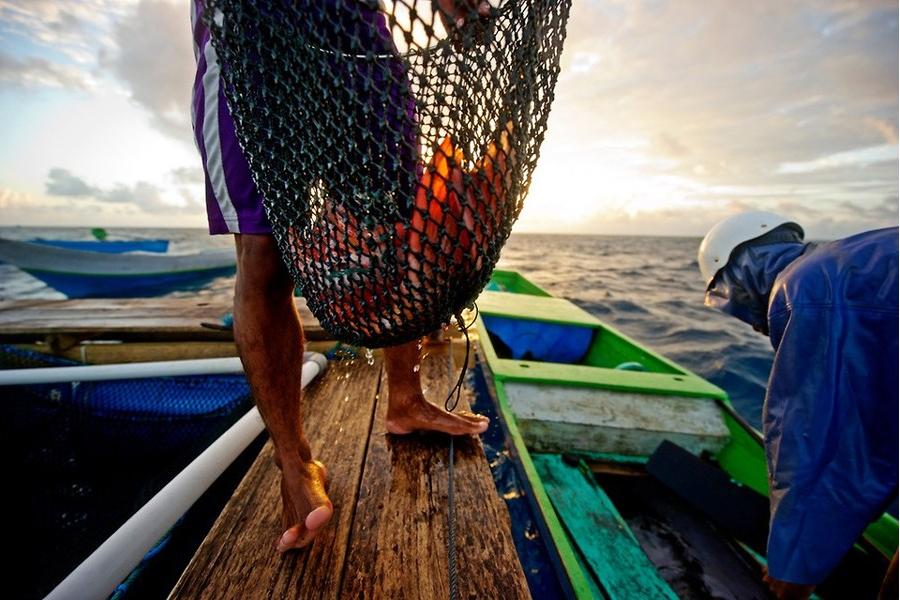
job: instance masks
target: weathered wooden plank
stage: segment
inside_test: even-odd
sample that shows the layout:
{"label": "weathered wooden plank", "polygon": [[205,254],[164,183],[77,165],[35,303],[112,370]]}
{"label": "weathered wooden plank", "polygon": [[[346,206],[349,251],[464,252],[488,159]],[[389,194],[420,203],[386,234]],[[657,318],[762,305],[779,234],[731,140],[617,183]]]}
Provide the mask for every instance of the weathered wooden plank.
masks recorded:
{"label": "weathered wooden plank", "polygon": [[539,472],[557,513],[563,521],[570,536],[611,600],[641,600],[648,598],[677,600],[677,596],[659,574],[610,500],[589,474],[576,467],[567,465],[558,454],[532,454],[532,459]]}
{"label": "weathered wooden plank", "polygon": [[381,371],[381,360],[379,356],[372,367],[363,360],[331,362],[323,378],[311,386],[304,395],[303,410],[305,427],[314,455],[328,466],[330,479],[329,494],[335,508],[333,519],[307,550],[280,555],[275,552],[275,542],[281,531],[280,475],[272,460],[273,449],[270,441],[265,447],[186,569],[169,597],[177,599],[214,598],[336,598],[356,504],[356,500]]}
{"label": "weathered wooden plank", "polygon": [[557,453],[574,452],[596,452],[637,456],[649,456],[663,440],[670,440],[696,454],[703,451],[716,452],[728,442],[729,433],[718,405],[710,399],[630,393],[603,389],[507,382],[505,388],[510,407],[516,415],[519,428],[527,445],[536,451]]}
{"label": "weathered wooden plank", "polygon": [[[214,322],[233,308],[231,298],[223,296],[211,299],[177,298],[74,299],[70,300],[0,300],[0,340],[30,342],[45,336],[65,335],[86,339],[96,338],[115,339],[170,339],[227,340],[233,337],[230,331],[217,331],[200,326],[202,321]],[[302,298],[296,298],[296,304],[307,339],[314,340],[324,339],[326,335]]]}
{"label": "weathered wooden plank", "polygon": [[[387,390],[381,387],[374,421],[342,585],[341,596],[349,598],[373,598],[435,599],[448,597],[447,536],[447,479],[448,437],[440,434],[395,436],[386,433],[383,424],[387,402]],[[508,513],[497,494],[479,440],[473,437],[456,437],[455,473],[459,598],[528,598],[528,589],[510,534]],[[446,347],[429,346],[429,357],[423,360],[421,371],[425,393],[433,402],[442,403],[457,374],[451,370]]]}

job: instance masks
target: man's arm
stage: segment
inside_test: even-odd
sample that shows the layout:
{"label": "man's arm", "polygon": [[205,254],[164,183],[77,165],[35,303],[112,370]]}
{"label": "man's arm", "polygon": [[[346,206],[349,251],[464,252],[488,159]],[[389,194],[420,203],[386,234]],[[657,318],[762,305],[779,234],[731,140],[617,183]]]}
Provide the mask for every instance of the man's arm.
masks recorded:
{"label": "man's arm", "polygon": [[785,581],[799,586],[780,586],[783,591],[793,593],[798,587],[821,583],[897,489],[897,445],[896,341],[892,350],[878,345],[878,329],[886,327],[881,314],[835,306],[794,306],[792,310],[771,317],[777,348],[764,410],[764,428],[770,485],[771,515],[768,549],[769,578],[774,581],[773,592]]}

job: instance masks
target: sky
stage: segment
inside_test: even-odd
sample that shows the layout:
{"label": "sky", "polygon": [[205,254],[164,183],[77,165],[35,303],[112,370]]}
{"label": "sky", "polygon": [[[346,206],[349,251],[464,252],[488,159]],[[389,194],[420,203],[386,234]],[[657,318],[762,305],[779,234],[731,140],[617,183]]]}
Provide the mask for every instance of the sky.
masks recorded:
{"label": "sky", "polygon": [[[676,0],[574,0],[556,95],[540,160],[516,232],[699,236],[720,219],[745,209],[774,210],[803,224],[810,238],[827,239],[898,223],[898,10],[896,2]],[[0,225],[206,227],[203,175],[192,135],[188,106],[195,68],[187,0],[0,0]]]}

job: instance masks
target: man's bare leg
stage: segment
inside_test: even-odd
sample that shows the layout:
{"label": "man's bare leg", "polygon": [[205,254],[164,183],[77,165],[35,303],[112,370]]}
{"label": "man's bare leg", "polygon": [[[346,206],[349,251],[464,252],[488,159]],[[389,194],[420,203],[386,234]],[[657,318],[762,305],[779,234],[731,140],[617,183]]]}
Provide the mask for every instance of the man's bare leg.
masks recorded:
{"label": "man's bare leg", "polygon": [[300,411],[303,340],[302,328],[293,301],[293,283],[279,256],[273,236],[237,234],[235,238],[237,253],[237,276],[234,301],[234,332],[236,344],[258,408],[272,439],[275,450],[275,461],[282,473],[283,532],[276,543],[279,552],[307,545],[332,516],[333,508],[325,490],[327,474],[324,465],[312,459],[310,448],[303,431]]}
{"label": "man's bare leg", "polygon": [[487,417],[465,412],[449,413],[443,408],[430,403],[425,399],[421,387],[419,371],[413,367],[419,363],[419,348],[417,342],[413,341],[403,345],[385,348],[385,367],[387,372],[389,393],[386,421],[386,428],[389,432],[397,434],[406,434],[416,430],[428,430],[439,431],[453,435],[478,434],[483,432],[487,429],[489,421]]}

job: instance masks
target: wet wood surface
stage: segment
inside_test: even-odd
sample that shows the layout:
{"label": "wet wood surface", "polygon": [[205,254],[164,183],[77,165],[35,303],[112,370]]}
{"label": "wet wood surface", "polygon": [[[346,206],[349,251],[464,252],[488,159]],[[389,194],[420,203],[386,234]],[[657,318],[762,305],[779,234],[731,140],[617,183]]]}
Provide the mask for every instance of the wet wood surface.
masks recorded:
{"label": "wet wood surface", "polygon": [[[381,393],[378,400],[357,507],[340,598],[407,598],[436,599],[449,597],[447,557],[447,509],[449,436],[438,434],[389,435],[383,428],[388,394]],[[512,599],[529,597],[523,573],[510,537],[508,512],[497,492],[479,440],[470,436],[459,436],[454,441],[455,501],[459,598],[497,598]],[[444,348],[430,347],[433,359],[423,361],[421,372],[423,389],[431,401],[442,405],[458,375]],[[468,399],[464,396],[456,410],[468,410]]]}
{"label": "wet wood surface", "polygon": [[[51,337],[64,345],[87,339],[154,340],[233,340],[232,332],[212,329],[202,326],[202,322],[217,323],[226,314],[232,312],[232,298],[224,295],[220,298],[170,298],[77,299],[67,300],[0,300],[0,342],[31,342]],[[296,298],[296,303],[307,339],[318,340],[327,337],[302,298]]]}
{"label": "wet wood surface", "polygon": [[[448,435],[387,435],[383,421],[387,405],[387,380],[377,352],[374,366],[369,366],[364,358],[353,361],[332,361],[323,378],[308,389],[303,404],[304,421],[314,454],[328,466],[331,479],[329,494],[335,506],[335,516],[309,548],[280,557],[273,549],[281,530],[279,476],[272,460],[272,445],[267,444],[180,578],[169,598],[378,598],[431,599],[448,597],[448,569],[446,543]],[[479,439],[457,437],[455,444],[456,518],[460,598],[528,598],[527,585],[513,545],[505,506],[498,496]],[[447,343],[427,346],[421,369],[423,388],[430,401],[441,405],[456,375]]]}

